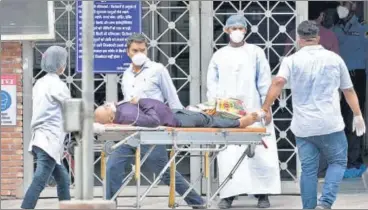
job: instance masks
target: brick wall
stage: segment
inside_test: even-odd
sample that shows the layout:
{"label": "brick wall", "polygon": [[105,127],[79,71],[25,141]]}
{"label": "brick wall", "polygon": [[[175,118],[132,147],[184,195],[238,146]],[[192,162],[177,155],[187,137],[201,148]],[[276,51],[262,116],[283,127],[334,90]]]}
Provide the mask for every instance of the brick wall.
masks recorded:
{"label": "brick wall", "polygon": [[18,197],[22,196],[23,174],[23,123],[23,119],[22,106],[23,102],[22,95],[23,90],[22,87],[22,46],[20,42],[1,42],[1,74],[17,74],[17,125],[13,127],[1,127],[1,198],[12,197]]}

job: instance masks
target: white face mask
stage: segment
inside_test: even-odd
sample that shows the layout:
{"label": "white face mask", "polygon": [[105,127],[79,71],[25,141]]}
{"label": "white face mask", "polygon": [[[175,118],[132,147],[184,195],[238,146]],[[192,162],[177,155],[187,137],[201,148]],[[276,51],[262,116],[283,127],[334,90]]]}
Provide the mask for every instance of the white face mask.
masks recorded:
{"label": "white face mask", "polygon": [[239,30],[236,30],[230,33],[230,37],[231,41],[235,43],[239,43],[243,41],[245,34],[246,33]]}
{"label": "white face mask", "polygon": [[131,60],[132,60],[133,64],[137,66],[142,66],[146,61],[147,60],[147,56],[143,53],[138,53],[134,55]]}
{"label": "white face mask", "polygon": [[340,19],[342,19],[346,18],[349,14],[349,9],[343,6],[338,6],[337,8],[337,12]]}

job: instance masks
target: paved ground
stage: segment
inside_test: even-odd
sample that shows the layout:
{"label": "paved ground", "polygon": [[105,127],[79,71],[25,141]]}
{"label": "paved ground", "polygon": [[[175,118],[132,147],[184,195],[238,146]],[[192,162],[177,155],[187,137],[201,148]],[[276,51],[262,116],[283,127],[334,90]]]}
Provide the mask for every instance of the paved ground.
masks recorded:
{"label": "paved ground", "polygon": [[[340,186],[340,193],[336,202],[333,208],[336,209],[367,209],[368,205],[368,176],[365,176],[365,183],[361,178],[344,180]],[[144,200],[142,206],[143,209],[167,209],[168,197],[162,195],[167,195],[168,187],[164,186],[159,187],[154,187],[150,195],[159,195],[156,197],[149,197]],[[272,209],[301,209],[301,201],[300,196],[287,196],[283,195],[281,196],[271,196],[270,199],[272,205]],[[59,204],[57,199],[55,199],[56,195],[56,188],[48,188],[42,192],[42,199],[40,199],[36,208],[39,209],[57,209]],[[118,199],[119,205],[130,205],[130,207],[117,207],[120,209],[131,209],[136,200],[134,196],[135,194],[135,187],[124,189],[124,195],[129,197],[122,197]],[[234,202],[233,208],[244,209],[256,209],[257,200],[252,197],[243,196]],[[21,204],[22,200],[2,200],[0,209],[19,209]],[[101,199],[102,193],[102,188],[94,187],[94,194],[97,198],[95,199]],[[320,180],[319,191],[320,192],[324,180]],[[211,208],[216,210],[216,202],[214,202]],[[181,205],[179,209],[188,209],[188,207]],[[72,188],[71,191],[72,196],[74,195],[74,191]],[[182,199],[178,198],[176,199],[180,200]]]}
{"label": "paved ground", "polygon": [[[368,205],[368,193],[360,194],[354,195],[349,195],[345,194],[339,196],[335,205],[333,209],[366,209]],[[274,196],[270,198],[272,209],[301,209],[301,202],[299,196]],[[168,209],[167,205],[168,197],[162,197],[152,198],[153,197],[145,199],[142,208],[147,209]],[[234,208],[249,209],[254,209],[257,202],[256,198],[248,197],[241,197],[234,202]],[[55,199],[41,199],[38,204],[36,208],[39,209],[58,209],[58,201]],[[1,200],[1,209],[19,209],[22,200]],[[131,205],[135,202],[135,198],[119,198],[119,204],[124,204]],[[119,209],[127,209],[130,207],[119,207]],[[180,209],[188,209],[188,207],[180,207]],[[213,209],[216,209],[216,206],[212,206]]]}

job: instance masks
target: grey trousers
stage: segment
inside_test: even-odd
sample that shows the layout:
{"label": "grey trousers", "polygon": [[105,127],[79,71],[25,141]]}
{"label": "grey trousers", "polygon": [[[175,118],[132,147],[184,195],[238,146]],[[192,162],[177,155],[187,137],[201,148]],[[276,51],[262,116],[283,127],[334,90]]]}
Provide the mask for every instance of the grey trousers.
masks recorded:
{"label": "grey trousers", "polygon": [[213,116],[208,115],[208,114],[186,110],[177,110],[175,109],[171,111],[173,111],[175,119],[177,120],[179,124],[178,127],[195,127],[216,128],[235,128],[239,127],[240,124],[238,120],[235,120],[221,117]]}

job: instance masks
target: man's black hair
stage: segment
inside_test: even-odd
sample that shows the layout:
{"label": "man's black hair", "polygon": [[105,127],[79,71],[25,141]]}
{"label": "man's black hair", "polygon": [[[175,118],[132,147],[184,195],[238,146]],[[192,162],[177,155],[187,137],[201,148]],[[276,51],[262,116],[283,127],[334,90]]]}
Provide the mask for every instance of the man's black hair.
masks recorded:
{"label": "man's black hair", "polygon": [[320,14],[326,10],[327,10],[327,6],[324,4],[317,1],[310,1],[309,4],[309,10],[308,14],[309,18],[307,19],[312,20],[316,20],[320,15]]}

